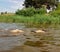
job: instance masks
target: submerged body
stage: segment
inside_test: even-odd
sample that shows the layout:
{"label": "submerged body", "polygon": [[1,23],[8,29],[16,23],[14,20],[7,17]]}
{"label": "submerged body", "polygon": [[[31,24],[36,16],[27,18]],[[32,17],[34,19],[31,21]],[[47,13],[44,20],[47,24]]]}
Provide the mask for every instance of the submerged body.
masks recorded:
{"label": "submerged body", "polygon": [[44,30],[35,30],[37,31],[32,31],[30,32],[39,33],[46,33],[46,31]]}
{"label": "submerged body", "polygon": [[25,31],[22,30],[17,29],[9,31],[13,33],[18,33],[19,32],[20,33]]}

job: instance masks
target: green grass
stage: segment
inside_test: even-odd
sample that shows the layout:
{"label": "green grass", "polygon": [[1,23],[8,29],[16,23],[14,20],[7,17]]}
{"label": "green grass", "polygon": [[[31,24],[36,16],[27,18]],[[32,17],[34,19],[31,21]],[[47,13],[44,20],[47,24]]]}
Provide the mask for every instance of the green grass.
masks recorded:
{"label": "green grass", "polygon": [[31,28],[31,26],[35,27],[39,27],[42,26],[40,27],[47,25],[55,25],[60,24],[60,16],[56,17],[55,15],[55,17],[51,15],[41,15],[37,14],[35,15],[30,17],[26,16],[13,15],[6,15],[8,16],[4,15],[0,15],[0,22],[13,23],[24,23],[26,25],[30,26]]}

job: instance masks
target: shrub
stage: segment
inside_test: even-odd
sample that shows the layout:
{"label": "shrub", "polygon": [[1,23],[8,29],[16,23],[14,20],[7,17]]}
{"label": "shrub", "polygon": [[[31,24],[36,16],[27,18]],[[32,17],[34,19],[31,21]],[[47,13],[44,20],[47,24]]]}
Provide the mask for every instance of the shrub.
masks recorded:
{"label": "shrub", "polygon": [[5,12],[1,12],[1,15],[5,14],[3,13]]}
{"label": "shrub", "polygon": [[32,16],[36,14],[45,14],[46,13],[45,9],[41,8],[41,9],[29,8],[25,8],[27,9],[18,10],[17,9],[16,14],[26,16]]}
{"label": "shrub", "polygon": [[47,11],[43,8],[38,9],[40,10],[36,10],[36,13],[39,14],[45,14],[46,12]]}
{"label": "shrub", "polygon": [[17,10],[16,14],[26,16],[33,16],[35,13],[35,9],[33,8],[25,8],[27,9]]}
{"label": "shrub", "polygon": [[7,14],[7,11],[4,13]]}
{"label": "shrub", "polygon": [[60,16],[60,10],[56,10],[50,13],[50,14],[55,17]]}
{"label": "shrub", "polygon": [[60,16],[60,5],[59,3],[56,9],[57,10],[52,11],[50,14],[55,17]]}

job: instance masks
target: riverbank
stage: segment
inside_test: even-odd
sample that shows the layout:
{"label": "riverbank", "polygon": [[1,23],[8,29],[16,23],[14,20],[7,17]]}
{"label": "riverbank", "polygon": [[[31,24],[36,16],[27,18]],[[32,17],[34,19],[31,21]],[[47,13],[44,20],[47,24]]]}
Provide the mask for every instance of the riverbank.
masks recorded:
{"label": "riverbank", "polygon": [[56,25],[60,25],[60,16],[53,16],[49,14],[47,14],[41,15],[37,14],[35,15],[30,17],[26,16],[13,15],[0,15],[0,22],[11,23],[23,23],[27,26],[32,27],[40,27],[48,25],[46,26],[52,26],[50,25],[55,26]]}

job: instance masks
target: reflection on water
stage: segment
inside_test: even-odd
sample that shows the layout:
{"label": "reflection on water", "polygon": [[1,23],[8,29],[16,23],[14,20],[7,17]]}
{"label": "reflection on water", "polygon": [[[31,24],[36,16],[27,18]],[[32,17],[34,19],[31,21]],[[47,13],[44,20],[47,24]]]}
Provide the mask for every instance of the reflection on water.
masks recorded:
{"label": "reflection on water", "polygon": [[45,47],[44,42],[39,41],[33,42],[35,41],[27,41],[23,44],[30,46],[37,47],[44,47],[44,45]]}
{"label": "reflection on water", "polygon": [[[21,44],[25,41],[22,40],[25,40],[21,37],[23,36],[19,37],[6,37],[0,38],[0,50],[7,50],[11,48],[13,48],[13,46],[23,45]],[[21,39],[20,40],[20,38],[21,38]]]}
{"label": "reflection on water", "polygon": [[[8,23],[0,23],[0,52],[60,52],[60,29],[54,29],[54,28],[46,28],[47,31],[48,33],[46,33],[44,34],[44,33],[32,33],[31,30],[36,30],[37,28],[25,28],[25,26],[23,24],[15,24],[14,22],[13,24],[10,23],[9,25]],[[17,36],[8,36],[8,35],[11,35],[11,33],[8,32],[8,30],[10,30],[10,29],[16,29],[17,27],[18,29],[23,29],[25,32],[24,33]],[[1,31],[1,30],[4,30],[4,31]],[[4,36],[2,36],[3,34]],[[7,30],[7,29],[9,29]],[[7,30],[7,31],[6,31]],[[13,34],[12,34],[13,35]]]}

